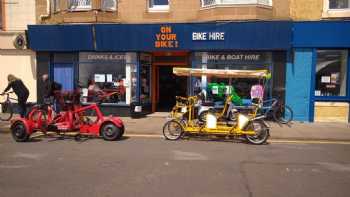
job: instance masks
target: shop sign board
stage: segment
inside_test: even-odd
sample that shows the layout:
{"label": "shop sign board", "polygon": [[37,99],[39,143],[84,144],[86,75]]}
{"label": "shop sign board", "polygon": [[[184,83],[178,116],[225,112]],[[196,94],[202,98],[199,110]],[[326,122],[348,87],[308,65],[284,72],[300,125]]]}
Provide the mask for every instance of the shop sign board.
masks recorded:
{"label": "shop sign board", "polygon": [[105,53],[97,52],[99,53],[93,52],[82,52],[80,53],[79,54],[79,61],[82,62],[90,62],[107,61],[120,61],[125,62],[126,60],[126,54],[124,53],[112,53],[114,52]]}

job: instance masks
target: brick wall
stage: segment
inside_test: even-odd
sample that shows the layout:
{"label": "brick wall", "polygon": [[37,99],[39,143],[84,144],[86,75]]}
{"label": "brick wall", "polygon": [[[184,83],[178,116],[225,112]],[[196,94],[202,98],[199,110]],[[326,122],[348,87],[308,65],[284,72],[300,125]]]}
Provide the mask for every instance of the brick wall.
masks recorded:
{"label": "brick wall", "polygon": [[307,20],[305,21],[312,20],[317,20],[321,19],[321,17],[323,9],[323,0],[290,0],[290,14],[292,19],[295,20]]}
{"label": "brick wall", "polygon": [[190,22],[217,21],[220,20],[287,20],[290,18],[289,5],[290,0],[273,0],[273,7],[257,5],[241,5],[225,7],[207,8],[202,8],[200,0],[170,0],[170,12],[160,13],[152,13],[148,11],[148,0],[119,0],[117,12],[106,12],[100,10],[101,0],[92,0],[92,10],[88,11],[72,12],[67,10],[68,5],[66,0],[60,0],[60,11],[55,13],[49,17],[42,20],[40,20],[40,15],[46,15],[46,0],[37,0],[37,5],[36,6],[37,12],[36,16],[39,23],[53,24],[62,23],[105,23],[141,23]]}

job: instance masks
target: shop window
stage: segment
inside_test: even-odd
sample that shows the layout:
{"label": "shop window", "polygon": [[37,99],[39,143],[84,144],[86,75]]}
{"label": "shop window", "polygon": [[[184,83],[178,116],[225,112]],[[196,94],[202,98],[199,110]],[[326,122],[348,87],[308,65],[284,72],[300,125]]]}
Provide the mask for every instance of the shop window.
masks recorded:
{"label": "shop window", "polygon": [[69,0],[68,6],[69,10],[73,11],[77,11],[88,10],[92,9],[92,0]]}
{"label": "shop window", "polygon": [[140,99],[141,103],[151,103],[151,56],[146,54],[141,54],[140,59],[141,63],[140,76]]}
{"label": "shop window", "polygon": [[79,53],[79,81],[83,88],[83,102],[91,102],[102,101],[102,103],[115,104],[129,104],[131,102],[136,100],[137,78],[137,68],[134,63],[136,60],[136,55],[131,55],[127,53]]}
{"label": "shop window", "polygon": [[102,0],[101,3],[101,9],[105,11],[116,11],[117,9],[117,0]]}
{"label": "shop window", "polygon": [[[195,61],[202,63],[196,64],[196,68],[209,69],[236,70],[271,70],[272,60],[272,53],[268,52],[200,52],[195,54]],[[250,90],[253,85],[264,84],[262,80],[257,79],[239,78],[221,78],[213,76],[203,76],[200,78],[192,78],[193,93],[197,94],[200,90],[200,88],[205,89],[208,95],[213,97],[213,99],[217,101],[221,99],[223,101],[225,94],[216,93],[209,87],[214,86],[218,86],[223,87],[230,86],[234,88],[229,91],[234,91],[242,98],[246,99],[250,99]],[[270,89],[269,84],[267,84],[267,89]],[[267,91],[264,93],[268,93]]]}
{"label": "shop window", "polygon": [[148,0],[149,2],[149,11],[152,12],[161,12],[168,11],[169,9],[169,0]]}
{"label": "shop window", "polygon": [[347,72],[347,62],[348,54],[347,56],[348,50],[317,50],[317,57],[315,90],[315,96],[346,96]]}
{"label": "shop window", "polygon": [[272,6],[272,0],[202,0],[202,7],[207,7],[219,5],[225,5],[223,6],[232,5],[242,5],[253,4],[257,4],[269,6]]}

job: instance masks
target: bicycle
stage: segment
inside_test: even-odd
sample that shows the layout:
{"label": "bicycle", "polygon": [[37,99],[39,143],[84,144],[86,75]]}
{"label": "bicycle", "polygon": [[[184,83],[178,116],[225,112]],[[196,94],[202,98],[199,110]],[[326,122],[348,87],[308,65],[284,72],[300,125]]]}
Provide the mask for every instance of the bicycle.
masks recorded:
{"label": "bicycle", "polygon": [[9,95],[14,92],[6,92],[8,93],[4,93],[0,94],[0,96],[6,97],[5,98],[3,101],[1,98],[0,107],[0,120],[3,121],[8,121],[12,118],[13,114],[13,106],[11,100],[18,100],[14,98],[11,98]]}
{"label": "bicycle", "polygon": [[284,104],[277,99],[273,98],[271,99],[270,99],[263,101],[262,106],[259,111],[261,112],[258,114],[263,114],[267,117],[271,117],[272,115],[273,120],[279,123],[283,124],[287,124],[293,120],[293,112],[291,108],[287,105]]}

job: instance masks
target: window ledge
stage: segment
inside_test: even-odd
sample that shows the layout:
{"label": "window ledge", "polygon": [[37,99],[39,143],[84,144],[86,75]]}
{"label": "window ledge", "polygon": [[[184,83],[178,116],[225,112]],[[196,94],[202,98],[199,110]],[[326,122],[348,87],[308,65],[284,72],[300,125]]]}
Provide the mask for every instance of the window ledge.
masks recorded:
{"label": "window ledge", "polygon": [[323,18],[342,17],[350,17],[350,9],[331,9],[323,11],[322,16]]}
{"label": "window ledge", "polygon": [[68,11],[72,12],[87,11],[88,11],[92,10],[92,7],[90,6],[86,7],[80,7],[72,8],[68,8]]}
{"label": "window ledge", "polygon": [[148,11],[150,13],[166,13],[171,11],[169,9],[165,9],[153,8],[148,8],[147,12]]}
{"label": "window ledge", "polygon": [[215,5],[211,5],[205,6],[200,8],[200,10],[204,10],[217,8],[221,8],[238,7],[259,7],[268,9],[272,9],[272,6],[260,4],[213,4]]}

